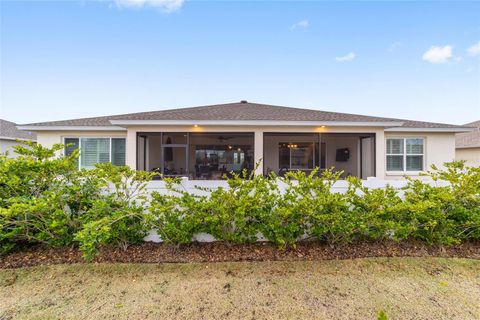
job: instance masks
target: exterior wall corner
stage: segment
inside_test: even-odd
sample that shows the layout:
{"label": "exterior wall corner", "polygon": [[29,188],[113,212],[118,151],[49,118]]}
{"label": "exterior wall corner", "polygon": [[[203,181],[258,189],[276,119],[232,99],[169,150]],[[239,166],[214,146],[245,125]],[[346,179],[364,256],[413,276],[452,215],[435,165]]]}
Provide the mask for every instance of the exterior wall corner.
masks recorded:
{"label": "exterior wall corner", "polygon": [[256,169],[255,174],[259,175],[263,175],[264,171],[264,144],[264,134],[262,130],[255,130],[254,133],[254,164],[259,166]]}
{"label": "exterior wall corner", "polygon": [[127,131],[126,146],[126,165],[135,170],[137,169],[137,132],[136,130],[128,129]]}

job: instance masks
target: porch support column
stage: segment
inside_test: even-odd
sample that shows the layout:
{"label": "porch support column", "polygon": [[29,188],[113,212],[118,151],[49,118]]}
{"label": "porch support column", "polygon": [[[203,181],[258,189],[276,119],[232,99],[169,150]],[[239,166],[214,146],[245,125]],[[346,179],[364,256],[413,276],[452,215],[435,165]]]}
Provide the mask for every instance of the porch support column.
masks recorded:
{"label": "porch support column", "polygon": [[385,135],[383,130],[378,130],[377,132],[376,130],[375,141],[375,175],[377,179],[385,179],[385,164],[386,160],[385,147]]}
{"label": "porch support column", "polygon": [[137,168],[136,164],[137,160],[137,132],[134,130],[128,129],[127,131],[126,146],[126,165],[127,165],[131,168],[136,170]]}
{"label": "porch support column", "polygon": [[264,142],[263,131],[257,129],[254,133],[254,165],[259,164],[255,172],[256,175],[263,175],[263,165],[264,167],[263,158],[264,158],[263,151],[264,150],[263,143]]}

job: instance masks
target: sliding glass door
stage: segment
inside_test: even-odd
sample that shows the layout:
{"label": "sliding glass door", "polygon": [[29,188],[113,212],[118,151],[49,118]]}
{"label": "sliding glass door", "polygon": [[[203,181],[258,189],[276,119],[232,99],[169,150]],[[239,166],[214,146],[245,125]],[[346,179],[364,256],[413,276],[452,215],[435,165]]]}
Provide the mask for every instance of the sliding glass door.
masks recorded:
{"label": "sliding glass door", "polygon": [[185,145],[162,145],[162,173],[166,176],[188,176],[188,169],[187,146]]}
{"label": "sliding glass door", "polygon": [[325,166],[325,146],[322,142],[322,150],[319,149],[319,142],[280,142],[278,146],[279,154],[279,168],[284,171],[287,170],[313,170],[317,166],[324,168]]}
{"label": "sliding glass door", "polygon": [[248,172],[254,168],[253,158],[253,134],[249,133],[191,133],[189,141],[190,152],[193,154],[190,171],[194,179],[217,180],[223,179],[225,175],[229,176],[232,172],[241,173],[244,169]]}
{"label": "sliding glass door", "polygon": [[187,150],[188,144],[188,133],[162,133],[161,138],[161,173],[165,176],[169,177],[182,176],[188,176],[188,154]]}

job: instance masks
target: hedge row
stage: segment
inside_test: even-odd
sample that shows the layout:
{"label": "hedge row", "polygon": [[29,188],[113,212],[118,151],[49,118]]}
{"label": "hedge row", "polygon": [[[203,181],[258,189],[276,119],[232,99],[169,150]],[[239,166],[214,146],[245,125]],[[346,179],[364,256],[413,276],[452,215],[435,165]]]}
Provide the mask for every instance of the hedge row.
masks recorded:
{"label": "hedge row", "polygon": [[[98,165],[94,170],[77,170],[78,153],[54,158],[55,152],[62,149],[63,145],[56,145],[51,149],[32,144],[16,149],[21,156],[13,160],[0,155],[0,254],[26,245],[41,244],[49,246],[63,246],[78,245],[86,259],[93,259],[100,245],[116,245],[124,247],[142,240],[150,230],[155,229],[163,240],[176,244],[189,243],[194,235],[201,232],[209,233],[218,240],[234,243],[255,242],[259,235],[280,247],[293,246],[302,239],[310,238],[331,244],[349,243],[357,241],[370,241],[419,239],[429,243],[448,244],[480,239],[480,168],[467,167],[461,162],[446,163],[444,171],[434,168],[427,174],[434,180],[450,181],[450,186],[438,187],[411,178],[403,190],[364,188],[358,178],[348,177],[348,190],[344,193],[331,192],[332,185],[339,180],[341,173],[328,170],[317,176],[315,171],[308,175],[302,172],[291,172],[282,177],[274,176],[234,175],[228,181],[229,187],[211,190],[203,196],[194,195],[182,189],[177,179],[165,179],[169,191],[166,195],[154,192],[149,196],[145,187],[155,174],[107,164]],[[287,186],[280,191],[279,182]]]}

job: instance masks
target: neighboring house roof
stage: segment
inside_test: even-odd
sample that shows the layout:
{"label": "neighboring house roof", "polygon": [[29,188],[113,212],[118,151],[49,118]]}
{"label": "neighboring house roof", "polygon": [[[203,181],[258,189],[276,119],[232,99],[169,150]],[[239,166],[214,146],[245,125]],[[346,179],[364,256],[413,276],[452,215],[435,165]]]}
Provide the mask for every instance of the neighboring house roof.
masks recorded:
{"label": "neighboring house roof", "polygon": [[456,134],[456,148],[480,148],[480,120],[478,121],[473,122],[466,124],[465,125],[465,126],[474,127],[474,131]]}
{"label": "neighboring house roof", "polygon": [[453,129],[457,128],[461,129],[466,127],[454,125],[397,119],[324,111],[251,103],[244,101],[236,103],[222,104],[185,108],[155,111],[98,117],[46,122],[23,125],[23,127],[36,127],[39,131],[44,127],[67,127],[71,126],[78,127],[105,127],[114,126],[118,124],[122,125],[127,122],[131,123],[143,121],[165,121],[172,122],[176,121],[180,123],[188,121],[248,121],[311,122],[321,122],[332,123],[336,122],[347,123],[358,123],[362,122],[369,123],[373,126],[377,125],[382,126],[398,126],[406,128],[434,128],[444,129],[448,128]]}
{"label": "neighboring house roof", "polygon": [[1,119],[0,120],[0,139],[17,140],[15,139],[26,140],[36,140],[36,134],[34,133],[17,129],[17,125],[15,123]]}

